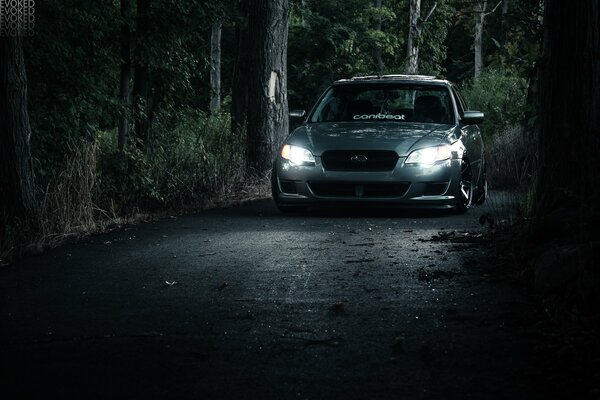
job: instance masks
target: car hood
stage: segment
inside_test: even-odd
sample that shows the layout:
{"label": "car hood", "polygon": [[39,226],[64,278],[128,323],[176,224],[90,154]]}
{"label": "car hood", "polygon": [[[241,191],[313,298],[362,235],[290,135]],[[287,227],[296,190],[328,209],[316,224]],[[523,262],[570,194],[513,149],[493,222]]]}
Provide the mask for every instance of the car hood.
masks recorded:
{"label": "car hood", "polygon": [[319,123],[304,125],[296,129],[285,142],[307,148],[316,156],[320,156],[325,150],[395,150],[399,156],[407,156],[410,151],[416,148],[434,146],[445,140],[450,140],[454,127],[449,125],[414,123],[378,122],[339,122],[335,123]]}

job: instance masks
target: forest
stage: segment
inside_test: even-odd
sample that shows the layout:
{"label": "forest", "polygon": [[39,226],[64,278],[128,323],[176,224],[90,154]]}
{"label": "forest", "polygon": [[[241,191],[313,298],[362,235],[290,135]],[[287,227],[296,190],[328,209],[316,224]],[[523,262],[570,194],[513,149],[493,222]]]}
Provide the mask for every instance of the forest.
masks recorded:
{"label": "forest", "polygon": [[[596,163],[597,136],[587,133],[597,129],[598,38],[581,30],[567,32],[578,45],[568,50],[566,38],[551,36],[571,25],[560,15],[555,27],[549,21],[563,4],[536,0],[517,1],[415,0],[336,1],[288,0],[266,1],[224,0],[220,2],[144,0],[120,0],[107,6],[80,0],[64,0],[35,4],[35,33],[2,36],[2,164],[2,209],[0,231],[1,260],[24,251],[33,251],[150,215],[173,214],[265,196],[274,154],[290,130],[289,110],[309,110],[325,88],[335,80],[354,76],[398,73],[432,75],[458,83],[470,108],[486,112],[483,126],[490,187],[516,192],[518,209],[513,219],[534,220],[543,227],[542,217],[567,206],[576,211],[581,243],[589,243],[596,212],[597,177],[592,172]],[[573,19],[595,31],[598,21],[580,19],[597,11],[595,2],[569,7]],[[566,155],[572,159],[568,168],[555,160]],[[581,61],[559,61],[559,57]]]}
{"label": "forest", "polygon": [[[27,86],[31,165],[22,170],[21,190],[3,187],[7,202],[18,207],[5,212],[1,240],[3,252],[30,238],[50,242],[66,235],[94,232],[111,221],[161,210],[190,210],[220,199],[261,193],[261,183],[269,172],[273,150],[288,133],[287,109],[310,109],[322,92],[334,80],[367,74],[414,73],[444,77],[461,85],[470,105],[486,110],[487,118],[483,128],[491,147],[490,158],[507,154],[515,158],[508,169],[492,179],[493,186],[525,186],[531,173],[530,154],[526,154],[534,113],[526,108],[540,52],[542,9],[539,1],[474,2],[461,0],[421,1],[347,1],[342,8],[337,1],[285,1],[264,5],[241,1],[210,2],[145,0],[112,2],[109,6],[83,1],[62,1],[36,4],[35,34],[22,40],[22,66]],[[276,122],[267,122],[258,105],[251,101],[262,88],[251,86],[259,74],[262,60],[281,71],[281,108]],[[273,59],[259,54],[266,39],[279,48]],[[275,37],[266,36],[265,23],[280,29]],[[268,128],[267,138],[257,136],[262,128]],[[516,152],[504,150],[508,142]],[[13,212],[23,205],[25,213]]]}
{"label": "forest", "polygon": [[[485,112],[482,128],[489,188],[510,198],[510,213],[499,210],[470,215],[488,230],[480,236],[493,245],[493,262],[512,283],[537,296],[535,305],[556,330],[565,326],[563,349],[587,356],[572,363],[596,378],[599,352],[594,338],[599,328],[600,272],[598,224],[600,220],[600,1],[592,0],[567,2],[560,0],[119,0],[104,2],[77,0],[34,2],[35,23],[27,28],[13,23],[6,11],[11,3],[1,1],[0,28],[0,265],[4,268],[32,256],[45,257],[46,251],[104,233],[125,232],[139,223],[196,214],[208,209],[238,205],[270,197],[270,178],[275,156],[289,134],[300,122],[289,115],[309,110],[333,81],[357,76],[397,74],[434,76],[457,84],[469,109]],[[463,274],[452,270],[443,274],[417,273],[418,280],[430,282]],[[257,225],[307,223],[301,218],[263,221],[260,209]],[[348,302],[337,301],[330,307],[328,317],[344,315]],[[296,230],[288,227],[273,234],[282,246],[294,240],[285,235]],[[306,340],[305,345],[338,347],[339,342],[317,339]],[[432,241],[449,243],[456,231],[434,234]],[[231,277],[218,284],[218,293],[226,293]],[[354,263],[375,263],[376,258],[363,257]],[[598,389],[592,378],[586,383],[597,396]],[[446,318],[455,317],[456,309],[445,310]],[[170,288],[178,281],[159,278]],[[206,251],[199,258],[217,254]],[[403,232],[414,233],[410,225]]]}

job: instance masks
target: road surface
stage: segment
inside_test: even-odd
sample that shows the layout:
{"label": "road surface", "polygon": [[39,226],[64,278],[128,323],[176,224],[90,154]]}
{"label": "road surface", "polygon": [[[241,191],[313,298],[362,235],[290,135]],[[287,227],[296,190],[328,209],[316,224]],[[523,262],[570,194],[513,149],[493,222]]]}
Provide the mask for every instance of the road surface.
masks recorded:
{"label": "road surface", "polygon": [[79,398],[312,399],[538,399],[533,337],[522,329],[531,303],[514,285],[497,277],[483,252],[491,247],[478,220],[490,207],[473,208],[466,215],[380,210],[329,210],[296,215],[282,215],[266,199],[240,207],[216,210],[134,226],[117,232],[93,236],[78,244],[66,245],[0,270],[0,356],[2,392],[11,394],[9,398],[75,396]]}

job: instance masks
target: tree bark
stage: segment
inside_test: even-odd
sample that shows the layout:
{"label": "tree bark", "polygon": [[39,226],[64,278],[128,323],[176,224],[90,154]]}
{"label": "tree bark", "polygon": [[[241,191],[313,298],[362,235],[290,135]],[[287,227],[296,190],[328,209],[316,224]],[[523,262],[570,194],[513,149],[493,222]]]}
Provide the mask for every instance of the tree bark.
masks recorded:
{"label": "tree bark", "polygon": [[419,52],[419,47],[418,42],[421,31],[420,22],[419,24],[421,0],[410,0],[410,12],[409,31],[407,43],[407,58],[408,58],[406,70],[406,74],[418,74],[419,72],[418,64]]}
{"label": "tree bark", "polygon": [[540,63],[539,78],[540,129],[539,142],[539,166],[536,179],[535,211],[542,216],[556,208],[567,206],[583,207],[588,215],[598,212],[598,197],[600,193],[600,144],[599,140],[600,134],[600,0],[569,2],[558,0],[547,0],[545,6],[543,55]]}
{"label": "tree bark", "polygon": [[248,5],[247,0],[239,0],[238,3],[239,10],[242,17],[236,24],[235,31],[235,41],[237,45],[232,82],[231,126],[234,132],[241,135],[245,130],[247,119],[248,95],[249,67],[248,40]]}
{"label": "tree bark", "polygon": [[220,95],[221,91],[221,34],[222,24],[220,21],[213,24],[211,32],[211,71],[210,75],[211,91],[210,109],[211,113],[215,113],[219,110],[221,101]]}
{"label": "tree bark", "polygon": [[507,40],[507,35],[509,27],[508,15],[510,6],[510,0],[503,0],[502,8],[501,21],[501,42],[500,42],[503,47],[503,51]]}
{"label": "tree bark", "polygon": [[122,114],[119,120],[118,129],[118,147],[121,152],[125,149],[128,137],[129,122],[128,115],[130,114],[131,100],[130,91],[131,69],[131,34],[130,29],[131,7],[130,0],[121,0],[121,15],[122,19],[121,28],[120,47],[121,59],[119,97],[123,105],[123,109]]}
{"label": "tree bark", "polygon": [[27,81],[22,44],[22,39],[19,35],[18,36],[0,37],[0,197],[1,207],[0,222],[4,227],[5,219],[15,216],[26,219],[36,219],[36,207],[30,142],[31,132],[27,103]]}
{"label": "tree bark", "polygon": [[483,49],[482,47],[484,24],[486,14],[487,4],[487,0],[476,0],[474,7],[475,23],[474,46],[474,78],[477,79],[481,74],[483,66]]}
{"label": "tree bark", "polygon": [[[377,44],[374,48],[374,56],[377,68],[378,73],[382,73],[385,68],[385,65],[383,61],[382,49]],[[380,14],[376,23],[375,29],[382,32],[382,18]],[[374,6],[379,12],[381,9],[383,0],[374,0]]]}
{"label": "tree bark", "polygon": [[249,99],[253,99],[248,103],[247,144],[247,174],[263,176],[271,169],[274,156],[289,131],[287,92],[287,48],[289,5],[288,0],[253,0],[249,6],[249,35],[252,39],[250,46],[252,58],[250,64]]}
{"label": "tree bark", "polygon": [[143,145],[148,135],[148,77],[149,73],[145,51],[148,29],[148,21],[151,4],[151,0],[137,0],[136,28],[135,35],[136,41],[134,63],[134,77],[132,93],[133,101],[133,113],[135,134],[138,140],[138,144]]}

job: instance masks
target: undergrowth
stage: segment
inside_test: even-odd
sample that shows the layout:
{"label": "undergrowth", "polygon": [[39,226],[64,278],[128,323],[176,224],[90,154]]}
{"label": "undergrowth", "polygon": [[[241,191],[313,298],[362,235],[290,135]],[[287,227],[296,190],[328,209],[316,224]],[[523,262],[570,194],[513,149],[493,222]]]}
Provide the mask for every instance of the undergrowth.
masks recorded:
{"label": "undergrowth", "polygon": [[157,123],[151,146],[141,146],[132,138],[126,151],[120,152],[117,146],[115,131],[97,131],[85,140],[71,143],[62,163],[62,169],[46,179],[37,189],[38,214],[36,226],[9,216],[6,220],[11,221],[0,229],[0,264],[4,264],[17,253],[36,253],[48,246],[52,247],[65,241],[156,216],[175,214],[240,203],[248,200],[268,197],[270,193],[268,178],[247,179],[244,171],[245,157],[244,135],[232,132],[229,115],[225,113],[214,115],[188,111],[179,113],[176,125],[171,126],[167,123]]}

